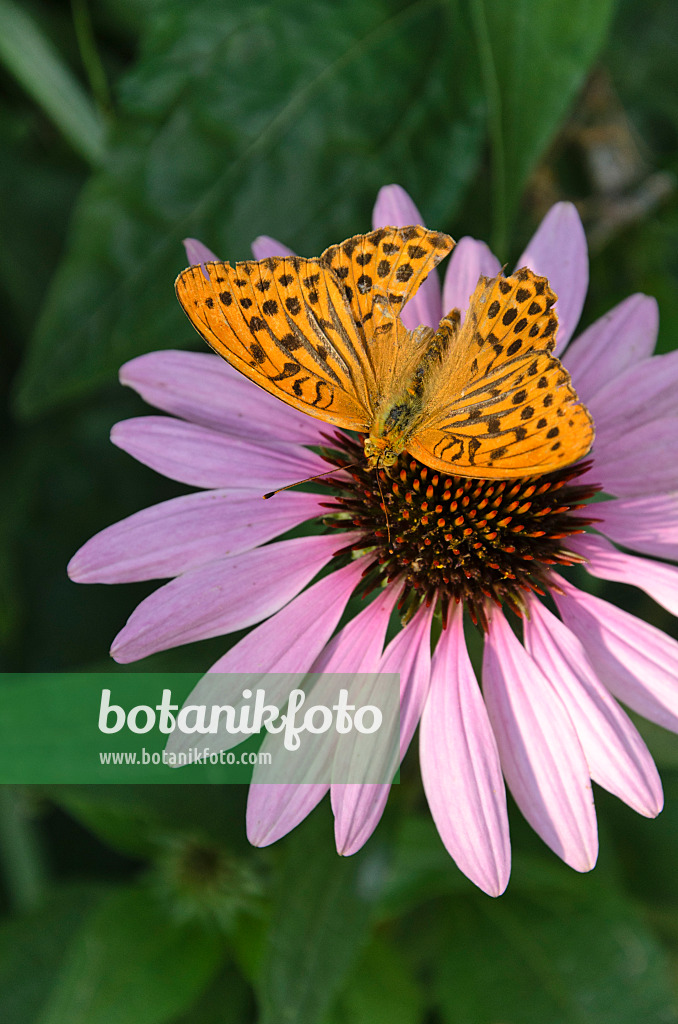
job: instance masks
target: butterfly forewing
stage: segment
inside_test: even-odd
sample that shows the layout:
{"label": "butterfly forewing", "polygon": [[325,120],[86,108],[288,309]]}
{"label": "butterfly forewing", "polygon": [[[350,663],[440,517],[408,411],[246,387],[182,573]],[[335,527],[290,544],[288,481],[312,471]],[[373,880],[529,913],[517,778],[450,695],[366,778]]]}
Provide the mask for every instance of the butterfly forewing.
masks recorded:
{"label": "butterfly forewing", "polygon": [[238,263],[234,268],[227,263],[205,263],[206,276],[201,267],[191,267],[180,274],[175,285],[179,300],[193,325],[214,350],[255,383],[295,407],[315,417],[348,429],[365,430],[371,419],[370,395],[374,390],[373,370],[340,283],[319,260],[288,257]]}
{"label": "butterfly forewing", "polygon": [[552,307],[556,299],[546,280],[523,268],[510,278],[481,279],[472,298],[466,320],[444,360],[427,382],[424,398],[427,414],[407,450],[430,467],[469,476],[505,478],[550,472],[587,454],[594,437],[592,419],[571,386],[569,374],[552,354],[558,321]]}
{"label": "butterfly forewing", "polygon": [[356,322],[369,339],[369,322],[372,316],[375,295],[385,296],[397,312],[413,296],[430,272],[452,249],[455,243],[450,236],[418,226],[399,227],[385,227],[367,234],[355,236],[342,243],[330,247],[321,255],[321,260],[333,270],[343,287]]}

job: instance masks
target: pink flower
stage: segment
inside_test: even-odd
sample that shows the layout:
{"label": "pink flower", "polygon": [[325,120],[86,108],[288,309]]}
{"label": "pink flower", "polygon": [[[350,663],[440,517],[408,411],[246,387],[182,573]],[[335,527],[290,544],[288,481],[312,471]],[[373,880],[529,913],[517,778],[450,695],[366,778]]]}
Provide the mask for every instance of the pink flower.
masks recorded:
{"label": "pink flower", "polygon": [[[504,778],[524,816],[552,850],[577,871],[591,870],[597,858],[597,831],[591,779],[649,818],[662,808],[661,783],[648,749],[617,700],[658,724],[678,732],[678,644],[656,628],[567,582],[553,568],[580,560],[591,575],[639,587],[675,615],[678,610],[678,569],[661,560],[678,558],[678,464],[674,457],[678,353],[653,357],[658,321],[656,302],[643,294],[630,297],[572,341],[588,285],[585,235],[574,206],[562,202],[551,209],[518,262],[547,277],[558,298],[558,351],[596,422],[593,458],[536,482],[447,481],[403,455],[389,497],[398,554],[387,554],[374,475],[360,469],[335,476],[330,497],[295,490],[263,503],[261,493],[327,469],[327,461],[307,447],[327,445],[327,426],[269,397],[213,354],[170,351],[143,355],[122,367],[121,380],[166,414],[121,422],[113,429],[112,442],[161,474],[201,489],[138,513],[96,535],[73,557],[68,570],[74,581],[112,583],[171,577],[138,606],[112,644],[113,658],[124,663],[191,641],[254,627],[211,668],[189,700],[203,701],[214,672],[401,672],[401,758],[421,722],[419,746],[424,789],[442,841],[463,872],[488,894],[499,895],[509,881],[510,849]],[[434,272],[402,312],[406,325],[437,325],[444,311],[465,306],[480,274],[495,275],[501,267],[484,242],[463,237],[449,259],[442,289]],[[295,827],[331,788],[324,784],[267,785],[258,767],[249,794],[246,829],[253,844],[268,845]],[[363,845],[380,820],[390,786],[332,785],[337,850],[350,855]],[[422,528],[433,529],[421,505],[427,487],[444,508],[447,549],[459,545],[443,567],[426,565]],[[374,227],[423,222],[408,194],[394,184],[381,190],[374,210]],[[481,692],[467,652],[463,631],[464,608],[485,625]],[[338,634],[336,629],[351,595],[365,581],[382,589]],[[386,628],[398,598],[407,624],[385,647]],[[252,245],[256,258],[290,253],[281,244],[261,237]],[[274,542],[275,537],[311,519],[319,525],[315,535]],[[592,510],[583,506],[600,484],[609,499],[594,506],[597,533],[584,532]],[[432,658],[429,639],[436,605],[448,619]],[[482,525],[495,546],[482,562],[471,544]],[[186,245],[193,264],[214,257],[193,240]],[[521,643],[506,617],[506,609],[523,613]],[[353,532],[322,531],[320,515]],[[344,436],[345,464],[360,447]],[[557,603],[559,618],[539,598],[548,591]],[[241,694],[219,692],[219,701],[237,704]],[[494,511],[498,528],[487,533],[488,508]],[[649,557],[623,554],[610,541]]]}

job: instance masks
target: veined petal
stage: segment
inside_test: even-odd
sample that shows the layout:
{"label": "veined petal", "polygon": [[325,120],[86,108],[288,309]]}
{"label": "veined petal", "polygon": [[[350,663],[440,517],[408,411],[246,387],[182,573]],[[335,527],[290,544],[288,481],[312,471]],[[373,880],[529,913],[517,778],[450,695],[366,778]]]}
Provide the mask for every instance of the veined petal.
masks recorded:
{"label": "veined petal", "polygon": [[173,480],[203,488],[229,487],[228,489],[266,492],[326,471],[329,466],[319,457],[299,445],[255,442],[229,436],[204,427],[167,417],[145,416],[116,423],[111,432],[112,442],[142,463]]}
{"label": "veined petal", "polygon": [[[596,528],[615,542],[633,550],[667,559],[678,560],[678,493],[625,499],[615,499],[595,504]],[[591,515],[591,506],[581,511],[581,515]]]}
{"label": "veined petal", "polygon": [[678,567],[672,566],[620,552],[602,537],[586,534],[568,537],[568,547],[588,560],[585,567],[589,573],[600,578],[623,583],[640,588],[654,600],[674,615],[678,615]]}
{"label": "veined petal", "polygon": [[[423,605],[404,629],[400,631],[387,647],[378,669],[379,673],[400,673],[400,742],[392,774],[388,768],[382,773],[386,776],[396,773],[397,763],[403,759],[420,718],[427,694],[430,680],[430,633],[433,609]],[[361,848],[373,832],[381,817],[390,791],[390,783],[363,784],[351,783],[332,785],[332,804],[335,815],[335,834],[337,849],[342,855],[351,855]]]}
{"label": "veined petal", "polygon": [[597,444],[601,447],[604,443],[625,437],[630,427],[634,430],[644,425],[675,414],[677,406],[678,382],[678,350],[664,355],[654,356],[630,367],[595,394],[588,404],[595,423]]}
{"label": "veined petal", "polygon": [[[394,184],[380,188],[373,212],[373,229],[389,226],[400,227],[412,225],[426,226],[420,212],[407,192],[399,185]],[[437,272],[432,270],[415,295],[403,308],[401,318],[406,327],[411,330],[422,324],[436,329],[442,317],[442,309],[440,284]]]}
{"label": "veined petal", "polygon": [[666,417],[621,434],[615,441],[608,436],[594,442],[594,462],[591,468],[579,478],[579,483],[594,482],[601,484],[607,493],[620,497],[639,497],[651,494],[669,493],[678,490],[678,461],[675,457],[675,440],[678,435],[678,417]]}
{"label": "veined petal", "polygon": [[563,361],[571,375],[578,395],[586,404],[612,380],[631,366],[652,355],[656,342],[659,319],[657,302],[653,298],[637,293],[624,300],[584,331],[568,348],[563,357]]}
{"label": "veined petal", "polygon": [[306,444],[320,444],[322,431],[328,426],[290,407],[255,385],[218,356],[209,353],[181,351],[152,351],[122,365],[119,375],[121,383],[134,389],[148,404],[193,423],[242,438],[270,441],[281,440]]}
{"label": "veined petal", "polygon": [[420,758],[423,783],[432,816],[445,846],[457,865],[474,883],[491,896],[498,896],[505,890],[510,872],[510,846],[506,798],[496,742],[467,651],[463,631],[463,612],[458,608],[440,637],[434,656],[430,692],[422,716],[420,734]]}
{"label": "veined petal", "polygon": [[501,272],[501,264],[484,242],[466,236],[460,239],[450,256],[445,274],[442,299],[443,316],[456,308],[460,311],[462,324],[469,304],[470,297],[474,291],[480,276],[495,277]]}
{"label": "veined petal", "polygon": [[[268,778],[270,772],[256,767],[248,801],[247,818],[248,839],[257,846],[269,845],[291,830],[313,809],[330,787],[324,783],[294,783],[292,787],[276,785],[262,779]],[[339,672],[356,673],[373,671],[378,662],[389,617],[398,594],[397,588],[388,588],[347,624],[314,661],[311,671],[325,674],[324,678],[329,679],[330,674]],[[313,770],[320,774],[331,771],[336,749],[336,737],[320,734],[305,737],[304,759],[311,758]],[[271,749],[273,765],[284,757],[281,738],[280,734],[266,738],[261,748]],[[290,770],[300,766],[301,762],[287,758]],[[362,560],[361,570],[367,561]]]}
{"label": "veined petal", "polygon": [[633,724],[597,678],[584,649],[577,636],[535,598],[530,602],[530,617],[524,619],[525,646],[536,662],[553,682],[573,722],[588,764],[592,779],[646,817],[655,817],[664,805],[660,778],[649,751]]}
{"label": "veined petal", "polygon": [[137,607],[113,642],[111,653],[117,662],[126,663],[140,659],[158,651],[245,628],[273,614],[294,597],[331,558],[337,547],[337,536],[310,536],[275,543],[229,558],[220,559],[186,573],[155,591]]}
{"label": "veined petal", "polygon": [[222,490],[215,490],[182,496],[142,510],[103,530],[86,542],[72,558],[68,567],[69,578],[80,583],[117,583],[173,577],[214,560],[234,555],[261,545],[304,521],[321,513],[320,497],[304,492],[282,492],[266,504],[259,493],[247,494]]}
{"label": "veined petal", "polygon": [[[282,707],[294,685],[289,674],[300,675],[307,672],[335,629],[350,596],[369,560],[365,556],[324,577],[293,599],[279,611],[252,630],[214,664],[193,690],[183,705],[203,704],[207,706],[228,704],[234,707],[237,721],[246,702],[242,695],[243,687],[253,690],[258,686],[265,687],[267,704]],[[224,729],[210,737],[210,748],[216,751],[230,749],[242,740]],[[166,749],[175,752],[185,752],[195,746],[193,738],[176,731],[170,734]]]}
{"label": "veined petal", "polygon": [[588,253],[585,233],[576,207],[570,202],[559,202],[549,210],[517,263],[517,269],[526,266],[538,275],[547,277],[551,287],[558,298],[555,308],[559,323],[555,350],[556,354],[562,351],[572,335],[581,315],[588,286]]}
{"label": "veined petal", "polygon": [[255,766],[253,779],[249,786],[246,817],[247,836],[250,843],[258,847],[265,847],[275,842],[293,830],[317,805],[329,789],[329,784],[300,784],[296,783],[286,784],[257,783],[257,766]]}
{"label": "veined petal", "polygon": [[577,589],[554,573],[553,580],[564,592],[554,594],[561,617],[582,643],[597,675],[616,698],[646,718],[678,733],[678,643],[655,627],[601,599]]}
{"label": "veined petal", "polygon": [[497,742],[503,771],[509,787],[523,815],[551,849],[575,870],[588,871],[594,866],[598,850],[595,812],[588,768],[573,724],[557,693],[539,667],[520,644],[500,611],[494,609],[484,650],[483,685],[486,706]]}
{"label": "veined petal", "polygon": [[294,251],[276,239],[263,235],[258,237],[252,242],[251,246],[255,259],[260,260],[268,258],[274,258],[291,256],[295,255]]}

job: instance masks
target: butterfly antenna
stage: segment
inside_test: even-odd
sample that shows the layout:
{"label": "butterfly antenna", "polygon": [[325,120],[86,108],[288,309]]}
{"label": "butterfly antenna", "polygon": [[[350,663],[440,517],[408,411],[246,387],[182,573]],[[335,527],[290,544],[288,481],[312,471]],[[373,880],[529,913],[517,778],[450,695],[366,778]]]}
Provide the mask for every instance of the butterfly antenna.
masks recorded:
{"label": "butterfly antenna", "polygon": [[389,551],[392,553],[390,523],[385,498],[380,479],[380,471],[378,466],[376,469],[376,478],[379,491],[385,516]]}
{"label": "butterfly antenna", "polygon": [[297,486],[304,483],[314,481],[342,470],[355,468],[361,465],[361,463],[355,463],[344,466],[338,466],[324,472],[284,486],[263,495],[264,500],[268,499],[280,492]]}

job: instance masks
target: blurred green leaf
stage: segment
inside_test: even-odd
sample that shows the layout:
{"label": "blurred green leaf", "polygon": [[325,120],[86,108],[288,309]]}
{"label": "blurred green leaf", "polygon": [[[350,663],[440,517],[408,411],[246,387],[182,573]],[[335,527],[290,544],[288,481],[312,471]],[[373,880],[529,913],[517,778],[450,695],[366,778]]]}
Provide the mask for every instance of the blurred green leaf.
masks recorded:
{"label": "blurred green leaf", "polygon": [[253,997],[251,991],[242,978],[231,966],[227,966],[219,975],[214,982],[190,1009],[176,1018],[172,1017],[172,1024],[240,1024],[253,1019]]}
{"label": "blurred green leaf", "polygon": [[23,8],[9,0],[0,0],[0,60],[40,106],[83,158],[93,164],[99,164],[103,158],[105,147],[105,128],[91,101],[58,52]]}
{"label": "blurred green leaf", "polygon": [[422,1018],[424,1007],[423,995],[413,976],[409,961],[399,949],[382,938],[375,938],[364,951],[358,963],[348,979],[345,989],[324,1024],[351,1024],[364,1021],[370,1024],[417,1024]]}
{"label": "blurred green leaf", "polygon": [[591,879],[579,895],[550,893],[537,900],[503,898],[494,902],[483,896],[446,900],[443,911],[446,923],[438,937],[442,942],[436,964],[436,988],[444,1024],[495,1024],[499,1021],[518,1024],[633,1024],[671,1024],[678,1019],[675,1000],[671,992],[663,953],[632,907],[619,896],[606,891]]}
{"label": "blurred green leaf", "polygon": [[556,132],[605,39],[614,7],[614,0],[599,0],[594,5],[587,0],[552,0],[538,4],[531,0],[469,0],[488,108],[493,161],[494,247],[501,259],[507,258],[508,233],[528,176]]}
{"label": "blurred green leaf", "polygon": [[33,1024],[53,985],[63,960],[65,949],[80,926],[84,916],[101,896],[101,891],[92,886],[71,885],[56,891],[45,907],[38,912],[12,918],[0,924],[0,1020],[9,1024]]}
{"label": "blurred green leaf", "polygon": [[326,815],[315,813],[287,839],[283,865],[274,894],[274,909],[258,985],[261,1010],[260,1024],[317,1024],[344,982],[366,939],[370,907],[370,860],[377,856],[375,846],[349,858],[339,857],[327,829]]}
{"label": "blurred green leaf", "polygon": [[338,6],[329,0],[292,0],[288,4],[165,0],[150,21],[138,66],[123,80],[119,92],[119,124],[105,168],[87,186],[75,216],[67,256],[55,279],[22,376],[17,408],[32,415],[102,384],[126,358],[151,349],[189,344],[194,338],[172,294],[172,282],[185,263],[180,239],[186,235],[200,237],[224,258],[245,258],[255,235],[267,232],[312,255],[337,239],[369,228],[370,209],[379,187],[395,179],[410,189],[430,222],[441,228],[449,222],[479,162],[484,135],[484,108],[462,0],[350,0]]}
{"label": "blurred green leaf", "polygon": [[54,989],[39,1019],[39,1024],[159,1024],[172,1020],[195,1000],[219,969],[224,945],[216,933],[188,926],[175,927],[153,898],[144,889],[123,889],[110,896],[87,920],[71,945]]}

